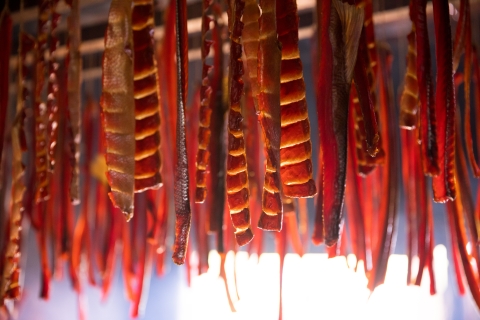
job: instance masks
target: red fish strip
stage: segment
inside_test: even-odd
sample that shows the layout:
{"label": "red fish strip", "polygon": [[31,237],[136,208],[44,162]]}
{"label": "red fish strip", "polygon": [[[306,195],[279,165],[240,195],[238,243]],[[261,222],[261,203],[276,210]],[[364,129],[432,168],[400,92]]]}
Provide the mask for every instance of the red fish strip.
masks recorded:
{"label": "red fish strip", "polygon": [[[476,178],[480,177],[480,166],[475,158],[471,125],[471,91],[472,69],[472,56],[473,52],[472,41],[471,26],[470,5],[469,1],[461,1],[466,3],[465,31],[465,38],[464,81],[465,112],[464,119],[464,134],[468,159],[474,175]],[[480,105],[476,104],[476,113],[478,113],[480,109]]]}
{"label": "red fish strip", "polygon": [[[318,66],[318,70],[317,74],[322,75],[317,78],[316,91],[317,108],[320,149],[318,175],[317,180],[319,184],[318,189],[318,195],[316,201],[316,212],[314,230],[312,239],[314,244],[318,245],[323,242],[324,234],[323,216],[324,210],[324,198],[332,199],[334,192],[330,185],[335,178],[335,174],[338,165],[333,156],[331,151],[336,152],[335,140],[335,136],[332,125],[333,117],[330,106],[332,99],[333,59],[332,49],[329,37],[329,32],[331,5],[331,0],[322,1],[317,0],[317,19],[319,23],[317,34],[318,38],[317,40],[319,51]],[[329,168],[328,172],[324,168]]]}
{"label": "red fish strip", "polygon": [[[431,59],[430,54],[428,32],[426,12],[426,0],[413,0],[412,6],[415,28],[417,44],[417,76],[419,89],[420,105],[420,138],[422,142],[422,157],[423,169],[425,174],[434,176],[438,175],[440,171],[438,158],[442,153],[437,150],[437,124],[433,92],[433,85],[431,73]],[[440,118],[438,125],[443,125]],[[444,37],[445,33],[439,36]],[[442,56],[445,53],[441,51]]]}
{"label": "red fish strip", "polygon": [[381,196],[379,200],[379,210],[380,214],[378,218],[378,242],[372,241],[377,244],[373,254],[373,269],[369,280],[368,287],[372,290],[376,287],[384,282],[387,269],[388,257],[393,250],[396,225],[397,203],[398,200],[397,185],[398,178],[397,173],[397,153],[395,127],[394,117],[389,106],[392,104],[392,99],[391,68],[393,57],[390,51],[384,48],[379,48],[380,92],[380,120],[382,124],[382,128],[381,135],[385,137],[389,142],[389,149],[386,153],[385,163],[381,177],[382,188],[380,192]]}
{"label": "red fish strip", "polygon": [[437,78],[436,97],[436,113],[438,124],[438,151],[439,175],[433,179],[434,200],[438,202],[443,202],[455,199],[456,194],[454,172],[455,146],[455,107],[456,109],[452,64],[452,49],[448,2],[445,0],[433,0],[436,43]]}

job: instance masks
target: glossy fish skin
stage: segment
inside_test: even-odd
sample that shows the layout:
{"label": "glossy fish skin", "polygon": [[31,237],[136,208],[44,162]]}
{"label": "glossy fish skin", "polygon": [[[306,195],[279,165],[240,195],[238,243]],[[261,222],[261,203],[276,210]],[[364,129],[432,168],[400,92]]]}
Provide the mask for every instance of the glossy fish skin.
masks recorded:
{"label": "glossy fish skin", "polygon": [[[323,198],[324,204],[323,208],[324,222],[324,239],[327,246],[333,246],[339,239],[346,180],[347,142],[348,109],[350,88],[357,52],[364,17],[363,10],[333,0],[331,10],[329,36],[332,47],[333,61],[332,104],[332,113],[335,144],[333,149],[325,150],[324,157],[324,194]],[[327,173],[333,169],[330,165],[335,161],[334,177],[328,177]],[[330,197],[325,195],[326,189],[333,193]]]}
{"label": "glossy fish skin", "polygon": [[114,205],[124,212],[126,219],[131,219],[133,215],[133,204],[135,160],[135,119],[133,73],[133,37],[131,27],[131,14],[132,6],[131,0],[114,0],[110,8],[107,31],[105,37],[105,50],[103,58],[102,78],[103,90],[101,99],[102,113],[102,120],[105,134],[107,171],[107,178],[112,191],[108,194]]}

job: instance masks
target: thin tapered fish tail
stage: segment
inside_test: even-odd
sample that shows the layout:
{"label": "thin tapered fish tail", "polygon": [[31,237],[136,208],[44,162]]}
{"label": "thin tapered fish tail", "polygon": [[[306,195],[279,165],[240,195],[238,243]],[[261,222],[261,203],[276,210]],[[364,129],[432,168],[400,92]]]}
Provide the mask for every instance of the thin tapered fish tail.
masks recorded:
{"label": "thin tapered fish tail", "polygon": [[263,0],[259,2],[262,10],[262,15],[259,20],[260,34],[258,52],[258,79],[259,87],[258,102],[259,120],[261,125],[265,143],[267,159],[265,176],[262,199],[262,213],[258,225],[259,228],[272,231],[280,231],[282,227],[282,202],[281,200],[282,188],[280,173],[281,113],[280,106],[280,83],[281,61],[281,52],[280,45],[277,39],[276,14],[276,9],[275,0]]}
{"label": "thin tapered fish tail", "polygon": [[244,84],[243,80],[244,70],[242,58],[242,36],[244,8],[245,4],[244,0],[234,0],[234,14],[229,17],[234,20],[230,32],[230,43],[229,94],[228,143],[227,170],[226,183],[229,210],[233,226],[236,240],[238,245],[242,246],[248,243],[253,239],[253,235],[250,224],[249,195],[250,197],[247,163],[246,149],[243,129],[244,125],[244,119],[241,110],[241,100],[244,90]]}
{"label": "thin tapered fish tail", "polygon": [[[346,178],[347,144],[348,111],[349,101],[349,95],[361,32],[363,26],[364,12],[356,7],[333,0],[331,10],[329,36],[332,48],[333,62],[332,104],[331,108],[333,123],[335,153],[327,149],[324,153],[324,159],[330,161],[324,163],[324,174],[334,169],[332,177],[324,177],[324,235],[326,246],[333,246],[339,238],[341,225]],[[333,188],[331,196],[326,197],[325,192],[326,188]],[[334,161],[337,163],[334,167],[330,167]]]}
{"label": "thin tapered fish tail", "polygon": [[135,192],[141,192],[150,189],[158,189],[162,184],[162,178],[160,172],[161,163],[160,150],[160,105],[157,68],[155,56],[154,39],[154,7],[153,0],[133,0],[132,19],[134,52],[134,87],[135,109]]}
{"label": "thin tapered fish tail", "polygon": [[188,165],[185,118],[185,110],[187,101],[188,77],[188,37],[186,7],[187,7],[186,0],[179,0],[175,2],[176,20],[176,35],[177,39],[176,44],[177,68],[178,77],[177,80],[177,104],[176,143],[177,153],[174,178],[175,190],[174,194],[176,219],[175,226],[175,236],[174,249],[172,257],[173,261],[179,265],[183,264],[185,261],[191,222],[191,214],[190,205]]}
{"label": "thin tapered fish tail", "polygon": [[280,170],[284,195],[288,197],[313,197],[316,193],[316,187],[313,178],[313,167],[311,159],[312,148],[310,138],[310,128],[303,71],[298,44],[298,18],[296,0],[289,0],[285,1],[277,1],[276,8],[277,30],[278,38],[282,45],[281,82],[280,96],[281,112],[281,133],[280,156],[281,166]]}
{"label": "thin tapered fish tail", "polygon": [[438,175],[440,171],[439,164],[439,151],[437,145],[437,122],[434,101],[434,96],[431,66],[431,59],[429,46],[428,27],[426,13],[426,0],[412,0],[413,21],[415,25],[417,57],[416,61],[417,69],[417,76],[419,89],[420,111],[420,136],[422,152],[422,160],[424,173],[428,175],[434,176]]}
{"label": "thin tapered fish tail", "polygon": [[244,26],[242,36],[243,44],[246,57],[246,64],[251,87],[251,91],[255,106],[258,110],[258,103],[257,96],[259,91],[259,87],[257,77],[257,66],[258,56],[257,58],[259,39],[259,24],[258,20],[260,16],[260,10],[256,0],[245,0],[244,18],[243,20]]}
{"label": "thin tapered fish tail", "polygon": [[407,67],[404,79],[404,86],[400,102],[400,126],[401,128],[410,130],[415,129],[418,121],[419,88],[418,84],[416,58],[417,60],[415,27],[413,24],[412,31],[407,35],[408,43],[408,50],[406,59],[407,61]]}
{"label": "thin tapered fish tail", "polygon": [[210,28],[210,24],[213,20],[210,14],[212,0],[203,0],[202,13],[202,23],[201,27],[202,39],[202,46],[201,50],[202,62],[202,83],[200,95],[200,111],[199,120],[198,143],[198,150],[196,158],[196,180],[195,202],[200,203],[204,202],[207,194],[206,183],[207,168],[210,155],[208,148],[211,133],[210,129],[211,107],[211,101],[212,89],[210,81],[210,74],[213,66],[209,65],[206,60],[210,52],[210,48],[214,42],[207,37],[211,34]]}
{"label": "thin tapered fish tail", "polygon": [[436,96],[436,111],[438,130],[438,153],[439,175],[433,178],[434,201],[443,202],[455,199],[456,194],[454,170],[455,164],[455,96],[452,65],[452,49],[448,2],[444,0],[433,0],[436,46],[437,77]]}
{"label": "thin tapered fish tail", "polygon": [[133,61],[132,56],[133,44],[131,26],[131,0],[114,0],[110,8],[109,17],[109,25],[105,37],[105,52],[103,58],[103,73],[102,80],[103,88],[101,100],[102,112],[102,119],[104,128],[106,145],[107,176],[111,191],[109,195],[114,205],[123,211],[128,221],[133,215],[134,192],[135,150],[135,121],[133,77]]}

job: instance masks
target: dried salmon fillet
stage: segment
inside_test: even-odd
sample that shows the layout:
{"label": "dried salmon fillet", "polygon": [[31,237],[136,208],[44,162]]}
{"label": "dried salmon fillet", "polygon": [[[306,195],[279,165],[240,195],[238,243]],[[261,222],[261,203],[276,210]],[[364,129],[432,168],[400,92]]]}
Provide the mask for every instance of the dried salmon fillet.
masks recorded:
{"label": "dried salmon fillet", "polygon": [[160,114],[157,66],[155,57],[154,38],[154,9],[153,0],[133,0],[132,19],[134,52],[134,82],[135,114],[135,192],[141,192],[150,189],[158,189],[162,184],[162,178],[160,172],[161,163],[160,150]]}
{"label": "dried salmon fillet", "polygon": [[229,97],[228,138],[228,147],[226,185],[227,189],[228,204],[232,223],[235,229],[235,237],[238,245],[241,246],[248,244],[253,238],[250,222],[249,197],[250,195],[245,141],[243,132],[244,120],[241,110],[240,101],[244,92],[244,84],[243,80],[244,68],[242,58],[242,30],[243,26],[242,19],[244,12],[245,2],[242,0],[235,0],[234,5],[234,14],[229,17],[233,20],[230,32],[230,41]]}
{"label": "dried salmon fillet", "polygon": [[212,66],[208,64],[206,60],[210,52],[213,41],[208,39],[207,37],[210,33],[210,24],[213,20],[210,15],[212,0],[203,0],[202,15],[202,46],[201,50],[202,60],[202,77],[200,97],[199,132],[198,133],[198,149],[196,159],[196,180],[195,202],[200,203],[204,202],[207,194],[206,182],[207,168],[210,155],[208,148],[210,141],[211,129],[210,131],[211,105],[211,98],[213,91],[210,81],[210,75]]}
{"label": "dried salmon fillet", "polygon": [[313,197],[316,193],[316,187],[313,178],[313,167],[311,159],[312,148],[310,138],[310,127],[306,97],[306,89],[303,77],[303,69],[298,46],[298,18],[296,0],[288,0],[284,1],[277,1],[276,6],[277,32],[282,49],[280,100],[281,110],[281,132],[280,155],[280,171],[284,195],[288,197]]}
{"label": "dried salmon fillet", "polygon": [[108,25],[105,37],[105,49],[102,67],[103,74],[102,78],[103,90],[101,99],[102,113],[102,120],[105,134],[107,173],[108,182],[111,188],[109,195],[113,203],[124,213],[127,220],[131,219],[133,215],[134,199],[133,200],[134,186],[135,158],[135,119],[133,73],[133,45],[131,24],[132,0],[113,0],[109,12]]}
{"label": "dried salmon fillet", "polygon": [[258,52],[258,67],[257,71],[259,84],[258,105],[259,119],[264,137],[267,159],[265,176],[262,199],[262,213],[259,220],[258,227],[265,230],[274,231],[280,231],[282,227],[282,203],[281,199],[282,189],[280,171],[281,118],[280,101],[280,83],[281,61],[281,52],[280,45],[277,39],[276,16],[276,9],[275,0],[262,0],[260,3],[262,14],[259,20],[260,32]]}

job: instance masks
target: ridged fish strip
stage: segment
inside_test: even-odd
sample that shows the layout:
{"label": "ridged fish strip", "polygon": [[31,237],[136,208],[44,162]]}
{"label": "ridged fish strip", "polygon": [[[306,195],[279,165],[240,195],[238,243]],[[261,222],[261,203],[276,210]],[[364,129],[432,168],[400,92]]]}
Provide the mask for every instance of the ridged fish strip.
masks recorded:
{"label": "ridged fish strip", "polygon": [[70,186],[70,199],[73,204],[77,204],[80,202],[79,179],[80,171],[79,166],[80,156],[81,126],[81,83],[82,61],[81,55],[79,50],[81,41],[81,32],[79,6],[79,0],[66,0],[71,8],[70,14],[67,19],[68,31],[68,55],[66,59],[68,68],[67,86],[69,115],[71,127],[72,139],[70,146],[72,153],[71,162],[72,166]]}
{"label": "ridged fish strip", "polygon": [[177,112],[176,135],[176,141],[177,155],[175,167],[175,174],[174,178],[175,190],[174,194],[176,219],[175,226],[175,238],[172,258],[174,262],[179,265],[183,264],[185,261],[191,222],[188,166],[185,115],[188,79],[188,33],[187,29],[186,0],[177,0],[175,3],[176,17],[176,33],[177,77]]}
{"label": "ridged fish strip", "polygon": [[280,171],[281,116],[280,103],[280,83],[281,61],[281,52],[280,45],[277,39],[276,25],[275,0],[261,0],[260,3],[262,14],[259,20],[260,31],[258,53],[258,67],[257,71],[259,88],[258,103],[259,120],[262,128],[267,154],[266,168],[262,199],[262,213],[258,223],[258,227],[265,230],[274,231],[280,231],[282,227],[282,203],[281,199],[282,189]]}
{"label": "ridged fish strip", "polygon": [[281,116],[280,170],[284,195],[288,197],[313,197],[317,192],[313,176],[313,167],[311,159],[312,147],[310,139],[310,127],[306,97],[306,89],[303,77],[303,69],[298,46],[298,18],[296,0],[287,0],[285,1],[277,1],[276,8],[277,29],[278,39],[282,45],[281,80],[280,96]]}
{"label": "ridged fish strip", "polygon": [[249,197],[250,195],[245,141],[243,132],[244,126],[244,119],[241,110],[240,101],[244,92],[244,83],[242,78],[244,73],[244,68],[242,58],[242,37],[243,22],[241,21],[243,17],[245,4],[244,0],[235,0],[232,18],[233,22],[230,32],[230,41],[229,98],[228,139],[227,173],[226,180],[228,202],[231,219],[235,230],[235,237],[238,245],[242,246],[250,242],[253,238],[250,222]]}
{"label": "ridged fish strip", "polygon": [[252,94],[254,101],[255,107],[258,108],[258,102],[257,97],[259,90],[257,76],[258,52],[259,36],[259,24],[260,10],[256,0],[245,0],[244,18],[243,20],[244,26],[242,36],[242,41],[244,48],[246,59],[246,63]]}
{"label": "ridged fish strip", "polygon": [[154,44],[154,7],[153,0],[133,0],[132,19],[134,52],[134,82],[135,114],[135,192],[141,192],[150,189],[158,189],[162,184],[162,178],[160,172],[161,163],[160,148],[160,115],[158,78]]}
{"label": "ridged fish strip", "polygon": [[47,125],[48,117],[46,104],[43,98],[46,70],[45,52],[47,51],[47,44],[49,29],[49,0],[42,0],[39,5],[38,31],[37,40],[36,65],[35,105],[35,148],[36,170],[36,202],[46,201],[49,197],[48,182],[49,179],[47,171],[48,167],[48,146]]}
{"label": "ridged fish strip", "polygon": [[135,143],[135,117],[133,79],[133,45],[131,24],[132,0],[113,0],[109,11],[107,30],[105,36],[105,49],[102,66],[103,75],[102,80],[103,90],[101,99],[102,113],[102,120],[105,134],[106,150],[107,177],[111,190],[109,195],[114,205],[123,212],[128,220],[133,216],[134,199]]}
{"label": "ridged fish strip", "polygon": [[210,106],[211,102],[212,88],[210,82],[210,73],[212,66],[207,64],[206,60],[210,52],[210,48],[213,43],[212,40],[207,39],[210,29],[210,24],[213,20],[209,13],[211,6],[212,0],[203,0],[202,15],[202,24],[201,28],[202,36],[202,46],[201,50],[202,62],[202,77],[200,97],[200,109],[199,122],[198,141],[199,141],[196,159],[196,180],[195,202],[200,203],[204,202],[207,194],[206,181],[207,170],[210,154],[208,148],[210,140],[211,131],[210,130],[210,120],[212,111]]}
{"label": "ridged fish strip", "polygon": [[404,80],[404,86],[400,102],[400,128],[411,130],[416,128],[418,120],[419,98],[419,90],[417,78],[417,68],[416,61],[417,57],[416,48],[416,41],[415,30],[413,30],[407,35],[408,42],[407,65]]}
{"label": "ridged fish strip", "polygon": [[436,47],[437,76],[436,97],[436,113],[438,129],[438,137],[437,141],[438,149],[438,153],[439,175],[433,178],[434,201],[438,202],[443,202],[455,199],[456,194],[454,170],[455,164],[455,107],[456,109],[452,64],[452,51],[451,34],[448,2],[444,0],[433,0]]}

